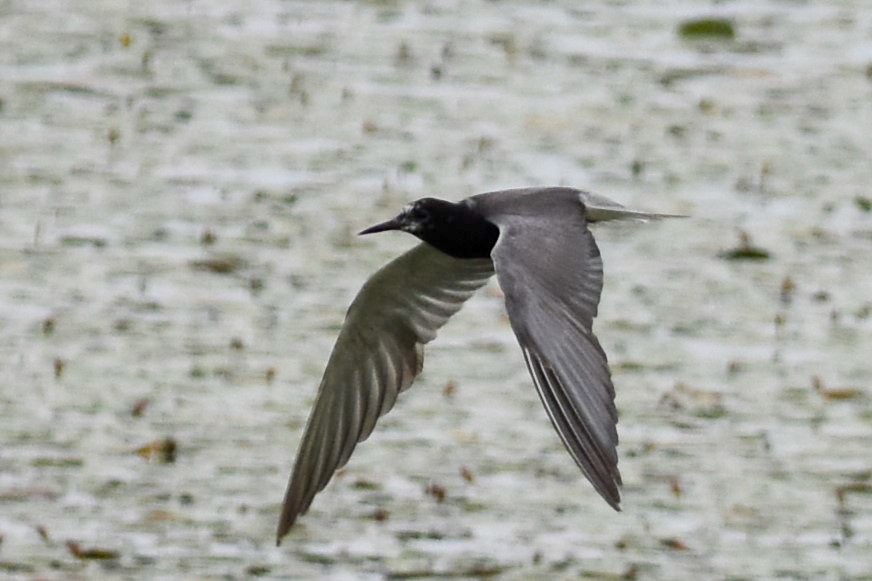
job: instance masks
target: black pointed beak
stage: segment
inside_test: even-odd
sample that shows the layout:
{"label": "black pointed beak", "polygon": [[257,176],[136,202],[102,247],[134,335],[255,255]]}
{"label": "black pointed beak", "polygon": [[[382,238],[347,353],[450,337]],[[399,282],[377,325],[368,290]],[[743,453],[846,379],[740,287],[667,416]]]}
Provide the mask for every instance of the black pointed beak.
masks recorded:
{"label": "black pointed beak", "polygon": [[372,226],[361,231],[358,235],[363,235],[393,230],[397,230],[402,229],[402,224],[398,218],[394,218],[385,222]]}

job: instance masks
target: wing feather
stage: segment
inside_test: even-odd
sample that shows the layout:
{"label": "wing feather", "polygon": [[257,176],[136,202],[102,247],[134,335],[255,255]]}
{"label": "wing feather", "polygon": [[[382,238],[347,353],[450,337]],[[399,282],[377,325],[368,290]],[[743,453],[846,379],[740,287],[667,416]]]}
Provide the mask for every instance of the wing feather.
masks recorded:
{"label": "wing feather", "polygon": [[386,265],[366,282],[349,309],[342,329],[331,354],[306,426],[285,496],[277,533],[279,542],[299,516],[307,511],[315,495],[326,486],[335,471],[348,461],[356,445],[370,435],[378,419],[392,408],[399,394],[407,389],[423,368],[423,345],[435,338],[437,332],[471,295],[493,275],[493,263],[486,259],[462,260],[450,257],[423,242]]}
{"label": "wing feather", "polygon": [[533,210],[529,191],[522,191],[509,206],[500,206],[497,198],[479,197],[476,202],[488,218],[500,228],[500,236],[492,252],[498,279],[503,290],[511,324],[521,346],[528,369],[548,414],[565,447],[597,491],[614,508],[619,511],[621,477],[618,468],[615,394],[606,356],[592,330],[593,320],[597,313],[603,282],[602,259],[584,217],[584,209],[575,191],[557,188],[551,192],[533,193],[538,199]]}

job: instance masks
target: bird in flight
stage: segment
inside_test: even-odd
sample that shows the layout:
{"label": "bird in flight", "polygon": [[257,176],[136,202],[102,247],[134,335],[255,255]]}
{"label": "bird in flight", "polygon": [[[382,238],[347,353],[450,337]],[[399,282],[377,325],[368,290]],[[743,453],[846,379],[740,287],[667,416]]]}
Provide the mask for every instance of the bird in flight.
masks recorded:
{"label": "bird in flight", "polygon": [[591,330],[603,287],[603,264],[588,223],[622,219],[647,219],[673,216],[632,211],[604,197],[564,186],[505,190],[476,195],[455,203],[433,198],[417,199],[392,219],[362,231],[361,235],[400,229],[423,241],[376,272],[364,285],[351,304],[324,373],[299,449],[284,499],[277,532],[277,544],[340,467],[346,464],[356,445],[370,435],[378,419],[392,408],[399,394],[409,388],[423,367],[423,347],[472,294],[496,274],[503,292],[510,323],[539,396],[564,446],[599,494],[613,508],[619,511],[621,478],[618,468],[615,393],[605,353]]}

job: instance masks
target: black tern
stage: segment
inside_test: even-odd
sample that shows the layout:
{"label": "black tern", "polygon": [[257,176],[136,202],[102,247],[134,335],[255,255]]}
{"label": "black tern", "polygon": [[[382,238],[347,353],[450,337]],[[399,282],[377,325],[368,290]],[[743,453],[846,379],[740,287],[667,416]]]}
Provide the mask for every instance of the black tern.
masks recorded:
{"label": "black tern", "polygon": [[619,511],[621,478],[618,468],[615,393],[606,356],[592,330],[603,285],[603,264],[588,223],[621,219],[648,219],[674,216],[632,211],[606,198],[571,188],[550,187],[506,190],[475,195],[457,203],[427,197],[411,203],[395,218],[362,231],[367,234],[392,230],[405,231],[424,241],[377,271],[361,288],[351,305],[328,362],[299,449],[284,500],[277,532],[277,544],[311,504],[315,495],[325,487],[336,470],[346,464],[356,445],[370,435],[378,418],[387,413],[423,368],[423,347],[472,294],[496,274],[504,296],[509,319],[537,392],[562,442],[589,481],[610,506]]}

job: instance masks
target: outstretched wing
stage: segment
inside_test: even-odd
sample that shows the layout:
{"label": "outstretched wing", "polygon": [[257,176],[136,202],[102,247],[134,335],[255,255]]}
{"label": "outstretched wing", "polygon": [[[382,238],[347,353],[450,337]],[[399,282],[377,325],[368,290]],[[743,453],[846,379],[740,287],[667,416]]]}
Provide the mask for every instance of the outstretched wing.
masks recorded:
{"label": "outstretched wing", "polygon": [[278,543],[299,516],[307,511],[315,495],[326,486],[335,471],[347,462],[356,445],[370,435],[378,418],[392,409],[399,393],[408,388],[423,367],[423,345],[435,338],[436,333],[467,299],[493,275],[493,264],[489,259],[462,260],[451,257],[423,242],[386,265],[366,282],[349,309],[342,329],[331,354],[311,413],[306,426],[286,493],[277,533]]}
{"label": "outstretched wing", "polygon": [[557,204],[550,208],[545,204],[534,213],[491,214],[488,218],[499,226],[501,234],[492,254],[498,279],[504,293],[510,321],[541,399],[566,448],[599,493],[614,508],[619,511],[621,477],[618,469],[615,394],[605,353],[591,330],[596,315],[603,283],[602,262],[599,251],[585,221],[582,206],[574,202],[569,205]]}

